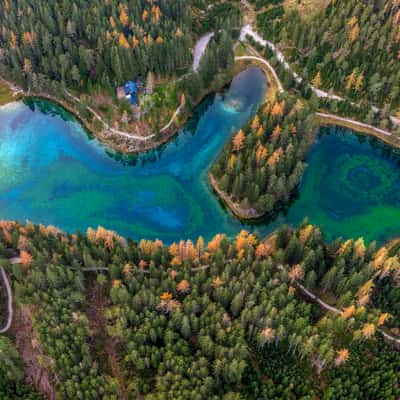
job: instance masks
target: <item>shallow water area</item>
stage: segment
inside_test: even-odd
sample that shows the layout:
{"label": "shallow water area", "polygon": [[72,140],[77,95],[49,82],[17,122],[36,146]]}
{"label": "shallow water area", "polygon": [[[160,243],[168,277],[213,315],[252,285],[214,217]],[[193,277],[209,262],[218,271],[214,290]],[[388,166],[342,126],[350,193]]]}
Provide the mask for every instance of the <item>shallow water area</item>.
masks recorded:
{"label": "shallow water area", "polygon": [[328,241],[340,236],[345,238],[364,236],[366,241],[377,240],[381,243],[400,234],[400,158],[398,153],[374,139],[358,135],[349,130],[334,127],[322,128],[307,157],[308,166],[297,195],[290,205],[273,219],[266,218],[255,223],[242,223],[225,208],[214,194],[208,182],[208,171],[226,142],[255,112],[261,103],[267,89],[265,76],[260,69],[252,67],[237,75],[229,87],[220,93],[207,97],[197,108],[194,115],[175,138],[157,150],[135,156],[126,156],[109,151],[95,140],[90,138],[72,115],[48,101],[37,100],[15,103],[0,108],[0,218],[54,225],[70,232],[100,225],[132,238],[162,239],[166,243],[190,238],[194,240],[201,235],[207,240],[220,231],[232,237],[244,228],[265,235],[284,222],[297,226],[306,216],[312,224],[321,225]]}
{"label": "shallow water area", "polygon": [[259,68],[250,68],[236,76],[227,89],[204,100],[188,123],[174,139],[157,150],[134,157],[122,156],[108,151],[95,140],[91,140],[72,116],[48,101],[35,100],[0,109],[0,217],[4,219],[30,220],[37,223],[54,224],[68,231],[83,230],[100,225],[136,239],[143,237],[151,239],[158,238],[168,242],[185,238],[197,238],[198,234],[208,238],[221,231],[233,236],[243,225],[234,218],[221,207],[208,184],[207,173],[212,162],[232,133],[243,125],[255,112],[265,94],[267,80]]}

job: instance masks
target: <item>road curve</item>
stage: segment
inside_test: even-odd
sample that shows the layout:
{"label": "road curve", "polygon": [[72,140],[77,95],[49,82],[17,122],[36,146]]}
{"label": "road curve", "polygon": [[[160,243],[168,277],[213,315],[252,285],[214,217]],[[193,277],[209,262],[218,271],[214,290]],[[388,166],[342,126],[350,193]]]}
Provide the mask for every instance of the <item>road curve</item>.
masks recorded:
{"label": "road curve", "polygon": [[[244,42],[247,36],[252,37],[254,41],[258,43],[264,47],[268,46],[275,54],[277,59],[284,67],[287,71],[291,72],[293,76],[297,83],[300,83],[304,80],[294,71],[293,71],[282,52],[277,48],[275,44],[269,41],[264,39],[258,32],[254,30],[252,26],[249,24],[242,27],[240,34],[240,40]],[[309,84],[310,89],[314,92],[317,97],[322,98],[328,98],[334,100],[341,101],[345,101],[345,98],[328,92]],[[400,118],[393,116],[388,117],[394,125],[399,126],[400,124]],[[376,112],[382,111],[378,108],[372,105],[372,109]],[[357,103],[351,102],[352,105],[357,105]]]}
{"label": "road curve", "polygon": [[11,287],[6,273],[3,267],[0,266],[0,274],[6,288],[7,294],[8,312],[8,316],[6,324],[3,328],[0,329],[0,334],[6,333],[9,329],[11,325],[13,317],[13,300]]}
{"label": "road curve", "polygon": [[276,72],[268,62],[268,61],[263,58],[255,56],[237,56],[239,57],[235,57],[235,61],[246,60],[254,60],[259,62],[267,66],[268,69],[271,73],[273,75],[278,87],[278,89],[280,93],[284,92],[283,86]]}
{"label": "road curve", "polygon": [[209,42],[214,35],[214,32],[210,32],[200,37],[200,38],[197,42],[194,49],[193,64],[192,69],[193,67],[193,71],[197,72],[200,65],[200,63],[201,59],[204,54]]}

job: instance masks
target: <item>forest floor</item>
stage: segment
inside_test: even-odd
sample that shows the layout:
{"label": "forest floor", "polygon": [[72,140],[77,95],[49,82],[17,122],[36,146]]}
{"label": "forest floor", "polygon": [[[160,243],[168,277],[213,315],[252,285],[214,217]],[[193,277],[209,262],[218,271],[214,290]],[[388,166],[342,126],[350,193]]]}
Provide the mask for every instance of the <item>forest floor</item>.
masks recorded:
{"label": "forest floor", "polygon": [[53,361],[43,352],[40,342],[36,336],[33,326],[33,316],[34,312],[30,307],[24,306],[18,306],[16,311],[12,326],[12,332],[15,338],[15,343],[24,365],[26,381],[34,386],[38,392],[42,393],[47,400],[56,400],[55,385],[58,379],[50,370],[50,365]]}
{"label": "forest floor", "polygon": [[13,91],[11,90],[9,85],[4,81],[0,79],[0,106],[7,104],[15,100],[13,93]]}
{"label": "forest floor", "polygon": [[308,18],[314,15],[319,12],[329,4],[330,0],[284,0],[284,7],[288,9],[297,9],[303,17]]}
{"label": "forest floor", "polygon": [[102,287],[95,281],[91,285],[86,291],[83,306],[83,311],[88,318],[93,340],[92,346],[95,354],[97,355],[100,367],[104,373],[109,374],[118,381],[119,389],[119,399],[122,400],[126,399],[126,386],[125,379],[120,364],[120,360],[118,356],[118,340],[108,335],[107,330],[107,322],[103,311],[110,305],[110,299],[106,296]]}

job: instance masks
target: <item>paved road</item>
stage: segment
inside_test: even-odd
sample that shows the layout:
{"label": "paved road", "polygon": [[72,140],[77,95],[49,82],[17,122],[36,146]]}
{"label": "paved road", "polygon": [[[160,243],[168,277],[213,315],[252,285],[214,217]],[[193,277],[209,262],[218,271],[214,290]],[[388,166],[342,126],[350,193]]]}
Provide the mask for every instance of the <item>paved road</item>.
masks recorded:
{"label": "paved road", "polygon": [[211,32],[202,36],[197,42],[194,49],[194,54],[193,67],[192,67],[195,72],[197,72],[198,68],[199,68],[201,59],[204,54],[209,42],[214,35],[214,34],[215,33]]}
{"label": "paved road", "polygon": [[[264,39],[250,24],[244,26],[241,30],[240,36],[240,40],[243,41],[246,39],[246,36],[250,36],[258,43],[264,47],[268,46],[275,53],[276,57],[282,64],[286,70],[291,72],[295,78],[296,82],[300,83],[304,80],[294,71],[293,71],[282,52],[277,48],[275,44],[269,41]],[[333,100],[342,101],[347,100],[343,97],[339,96],[335,94],[329,93],[321,89],[317,88],[310,84],[308,85],[314,93],[320,98],[328,98]],[[390,118],[393,124],[397,126],[400,125],[400,118],[392,116]],[[372,109],[376,112],[380,112],[380,109],[372,105]],[[356,106],[356,103],[352,102],[350,103]]]}

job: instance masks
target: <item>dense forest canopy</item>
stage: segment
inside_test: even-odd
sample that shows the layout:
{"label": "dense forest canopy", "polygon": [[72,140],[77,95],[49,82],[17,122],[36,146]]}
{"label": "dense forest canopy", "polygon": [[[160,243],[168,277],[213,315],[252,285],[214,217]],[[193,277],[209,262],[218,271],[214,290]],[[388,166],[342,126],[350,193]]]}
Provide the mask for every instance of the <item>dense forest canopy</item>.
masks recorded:
{"label": "dense forest canopy", "polygon": [[[43,363],[36,360],[33,367],[45,372],[59,399],[100,399],[135,398],[141,393],[147,399],[209,399],[300,398],[345,399],[351,393],[354,399],[397,399],[400,393],[398,369],[400,364],[400,353],[391,351],[378,330],[389,329],[391,305],[385,302],[380,310],[374,300],[384,290],[400,290],[395,285],[387,286],[388,280],[399,283],[399,247],[397,241],[378,250],[373,242],[367,246],[362,239],[325,243],[321,230],[305,223],[296,232],[284,226],[264,242],[244,230],[232,241],[220,233],[207,243],[200,237],[196,243],[185,240],[165,247],[161,241],[128,241],[102,228],[88,230],[87,234],[65,235],[56,228],[2,221],[0,232],[0,256],[15,280],[16,306],[33,319],[32,336]],[[0,369],[2,380],[21,380],[21,363],[12,343],[0,342],[7,350],[7,362],[13,368]],[[310,303],[302,291],[304,286],[327,299],[343,313],[328,312],[317,304]],[[12,256],[20,257],[12,266],[7,260]]]}
{"label": "dense forest canopy", "polygon": [[192,20],[191,9],[185,0],[168,1],[164,0],[154,1],[138,0],[130,1],[84,0],[64,1],[24,0],[18,1],[0,0],[0,24],[1,28],[0,41],[0,73],[30,85],[44,76],[69,86],[84,87],[88,85],[100,85],[106,88],[151,71],[161,75],[174,75],[187,69],[192,60],[191,49],[194,40],[191,30]]}
{"label": "dense forest canopy", "polygon": [[322,7],[321,11],[311,18],[303,15],[295,7],[285,11],[281,1],[266,2],[274,5],[264,12],[258,15],[257,24],[264,36],[281,45],[289,59],[302,75],[316,86],[344,94],[354,100],[370,101],[381,107],[399,111],[400,104],[400,3],[396,0],[333,0],[326,8]]}
{"label": "dense forest canopy", "polygon": [[299,183],[305,169],[304,161],[307,150],[313,139],[313,127],[312,108],[299,99],[289,96],[282,96],[271,103],[267,103],[247,126],[239,130],[225,147],[223,153],[213,166],[212,171],[213,177],[217,180],[219,188],[231,197],[249,217],[256,217],[276,211],[278,205],[288,200]]}
{"label": "dense forest canopy", "polygon": [[[265,239],[243,230],[234,239],[220,233],[206,244],[203,238],[165,245],[160,240],[136,242],[100,227],[69,235],[54,227],[0,220],[0,265],[11,279],[15,314],[11,330],[0,337],[0,399],[63,399],[230,400],[279,399],[324,400],[398,400],[400,396],[400,352],[396,351],[396,338],[400,338],[400,240],[394,240],[381,248],[360,238],[325,242],[322,230],[305,222],[296,229],[284,226]],[[115,94],[115,88],[126,80],[149,74],[177,83],[168,87],[176,104],[178,91],[195,103],[221,71],[233,65],[234,40],[242,23],[239,1],[183,0],[0,0],[0,75],[28,89],[47,91],[49,82],[59,89],[70,88],[82,93],[105,90]],[[400,2],[396,0],[333,0],[317,14],[304,17],[296,7],[285,8],[283,0],[249,0],[258,12],[258,30],[280,46],[300,74],[315,86],[341,93],[354,100],[371,101],[389,112],[400,108]],[[215,189],[247,219],[273,213],[293,195],[305,169],[305,157],[314,135],[313,114],[321,104],[312,95],[300,97],[308,91],[304,82],[289,94],[281,93],[262,106],[253,119],[232,135],[210,172]],[[216,31],[200,64],[199,74],[191,71],[193,47],[200,34]],[[0,326],[6,319],[6,283],[0,282]],[[287,71],[283,81],[285,87],[297,86]],[[159,94],[158,114],[166,98]],[[358,113],[368,114],[368,107],[361,107]]]}

